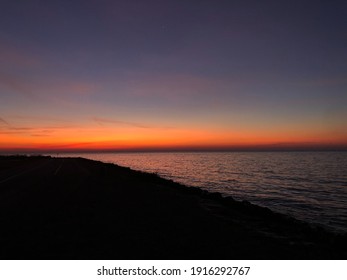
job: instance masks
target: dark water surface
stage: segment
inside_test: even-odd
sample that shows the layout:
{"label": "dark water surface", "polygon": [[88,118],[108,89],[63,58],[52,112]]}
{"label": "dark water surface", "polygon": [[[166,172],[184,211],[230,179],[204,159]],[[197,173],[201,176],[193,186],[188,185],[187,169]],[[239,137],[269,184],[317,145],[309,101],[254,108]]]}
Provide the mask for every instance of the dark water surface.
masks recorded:
{"label": "dark water surface", "polygon": [[219,192],[226,196],[231,196],[238,200],[247,200],[258,205],[265,206],[279,212],[288,214],[302,220],[327,226],[335,230],[347,232],[347,152],[227,152],[189,153],[111,153],[69,154],[60,156],[79,156],[105,162],[109,162],[143,171],[157,173],[161,176],[187,185],[200,187],[215,192]]}

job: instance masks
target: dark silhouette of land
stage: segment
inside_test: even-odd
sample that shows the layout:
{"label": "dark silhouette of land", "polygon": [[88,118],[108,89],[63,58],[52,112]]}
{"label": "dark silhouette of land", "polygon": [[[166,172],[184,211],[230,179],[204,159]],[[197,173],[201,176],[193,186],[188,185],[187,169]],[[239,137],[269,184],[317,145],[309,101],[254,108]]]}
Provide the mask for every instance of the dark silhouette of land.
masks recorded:
{"label": "dark silhouette of land", "polygon": [[65,158],[9,156],[0,158],[0,259],[7,259],[347,259],[347,235],[338,235],[246,202],[237,202],[230,198],[223,198],[218,194],[209,193],[196,188],[187,187],[151,174],[134,171],[128,168],[79,158]]}

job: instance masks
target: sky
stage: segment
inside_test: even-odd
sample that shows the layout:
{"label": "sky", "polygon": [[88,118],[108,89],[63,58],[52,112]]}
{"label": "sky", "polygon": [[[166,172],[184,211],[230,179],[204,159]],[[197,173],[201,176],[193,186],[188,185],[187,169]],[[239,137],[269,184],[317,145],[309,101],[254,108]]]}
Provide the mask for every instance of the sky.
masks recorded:
{"label": "sky", "polygon": [[167,150],[275,148],[347,148],[347,1],[293,0],[289,1],[211,0],[172,0],[121,1],[113,0],[22,0],[0,0],[0,151],[46,151]]}

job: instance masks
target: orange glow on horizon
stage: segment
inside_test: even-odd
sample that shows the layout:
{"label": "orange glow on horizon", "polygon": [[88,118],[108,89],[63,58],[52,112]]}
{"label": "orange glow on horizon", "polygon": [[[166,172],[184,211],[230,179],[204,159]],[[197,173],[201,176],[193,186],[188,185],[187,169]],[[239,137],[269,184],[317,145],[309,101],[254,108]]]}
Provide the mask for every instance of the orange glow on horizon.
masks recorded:
{"label": "orange glow on horizon", "polygon": [[343,137],[333,137],[329,135],[322,137],[322,135],[317,136],[313,133],[309,134],[301,133],[279,133],[274,131],[258,132],[235,132],[218,130],[158,128],[119,127],[104,126],[82,127],[67,127],[57,128],[50,130],[44,130],[40,128],[35,128],[25,131],[6,133],[1,134],[0,150],[35,150],[44,151],[55,150],[60,151],[97,150],[119,150],[182,149],[216,149],[264,147],[268,146],[279,147],[311,147],[322,146],[327,147],[342,146],[347,147],[347,140]]}

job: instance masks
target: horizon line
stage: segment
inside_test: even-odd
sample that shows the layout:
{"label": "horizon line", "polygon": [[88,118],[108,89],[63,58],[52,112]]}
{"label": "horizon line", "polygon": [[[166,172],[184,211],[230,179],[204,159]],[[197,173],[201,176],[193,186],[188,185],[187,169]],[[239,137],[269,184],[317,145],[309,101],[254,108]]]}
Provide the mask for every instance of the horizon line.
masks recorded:
{"label": "horizon line", "polygon": [[108,148],[104,149],[100,148],[90,148],[92,149],[84,148],[77,149],[72,148],[68,149],[60,148],[24,148],[0,149],[0,154],[36,154],[41,153],[45,154],[64,153],[135,153],[176,152],[278,152],[313,151],[347,151],[347,145],[327,145],[307,146],[303,145],[297,146],[277,146],[267,145],[265,146],[260,146],[228,147],[168,147],[162,148],[158,147],[150,148]]}

